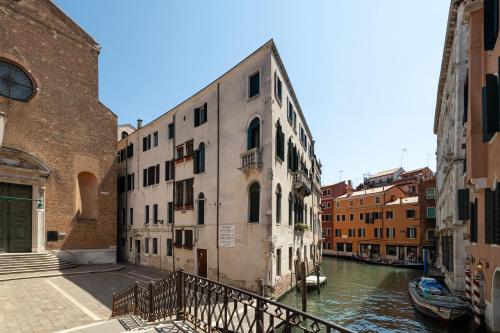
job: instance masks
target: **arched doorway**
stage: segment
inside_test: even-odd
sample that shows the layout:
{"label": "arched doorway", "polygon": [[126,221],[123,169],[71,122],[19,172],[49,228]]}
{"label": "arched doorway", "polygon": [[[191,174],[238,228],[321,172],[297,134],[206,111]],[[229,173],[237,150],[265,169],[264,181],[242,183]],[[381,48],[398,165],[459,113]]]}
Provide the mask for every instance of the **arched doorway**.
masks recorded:
{"label": "arched doorway", "polygon": [[494,273],[492,280],[492,313],[493,327],[493,331],[498,332],[500,331],[500,267],[499,269],[498,267]]}

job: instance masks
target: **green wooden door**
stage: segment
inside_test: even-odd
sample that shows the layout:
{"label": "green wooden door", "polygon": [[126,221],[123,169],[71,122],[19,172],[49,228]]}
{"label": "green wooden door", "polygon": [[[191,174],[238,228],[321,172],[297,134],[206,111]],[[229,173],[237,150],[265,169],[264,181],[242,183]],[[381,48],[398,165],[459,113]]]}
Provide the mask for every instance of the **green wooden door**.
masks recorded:
{"label": "green wooden door", "polygon": [[31,252],[32,230],[32,200],[32,186],[4,183],[0,183],[0,196],[9,197],[11,199],[0,199],[0,251],[5,252]]}

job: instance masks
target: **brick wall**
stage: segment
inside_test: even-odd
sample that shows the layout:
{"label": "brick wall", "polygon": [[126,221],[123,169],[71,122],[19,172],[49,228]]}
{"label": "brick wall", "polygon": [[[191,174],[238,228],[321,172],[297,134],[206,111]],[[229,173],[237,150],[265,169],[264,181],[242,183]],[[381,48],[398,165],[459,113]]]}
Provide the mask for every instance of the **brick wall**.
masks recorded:
{"label": "brick wall", "polygon": [[[5,112],[7,117],[4,145],[24,150],[43,161],[52,171],[46,182],[46,230],[56,230],[66,233],[65,239],[46,244],[48,249],[81,249],[104,248],[116,245],[116,178],[113,166],[116,146],[116,116],[100,103],[98,97],[98,62],[99,46],[48,0],[26,0],[20,1],[0,0],[0,58],[18,65],[30,74],[37,88],[35,95],[27,102],[20,102],[0,97],[0,111]],[[76,214],[76,203],[77,175],[82,171],[92,172],[98,179],[98,217],[94,220],[78,220]]]}

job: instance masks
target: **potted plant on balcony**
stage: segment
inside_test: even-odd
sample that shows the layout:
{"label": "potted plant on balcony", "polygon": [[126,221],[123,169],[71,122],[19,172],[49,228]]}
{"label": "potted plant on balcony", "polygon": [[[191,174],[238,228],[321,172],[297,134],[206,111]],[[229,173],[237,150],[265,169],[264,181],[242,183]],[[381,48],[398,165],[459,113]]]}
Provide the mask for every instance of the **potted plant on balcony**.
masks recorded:
{"label": "potted plant on balcony", "polygon": [[309,230],[309,226],[307,224],[303,223],[297,223],[294,225],[294,229],[296,232],[303,233],[308,230]]}

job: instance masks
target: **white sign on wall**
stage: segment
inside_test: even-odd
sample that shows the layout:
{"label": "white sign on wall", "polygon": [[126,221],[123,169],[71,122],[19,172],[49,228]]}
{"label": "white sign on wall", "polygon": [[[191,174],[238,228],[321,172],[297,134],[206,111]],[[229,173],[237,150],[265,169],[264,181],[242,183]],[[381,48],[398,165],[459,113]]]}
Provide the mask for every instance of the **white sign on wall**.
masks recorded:
{"label": "white sign on wall", "polygon": [[219,247],[224,248],[231,248],[235,247],[235,226],[233,225],[220,225],[219,228]]}

